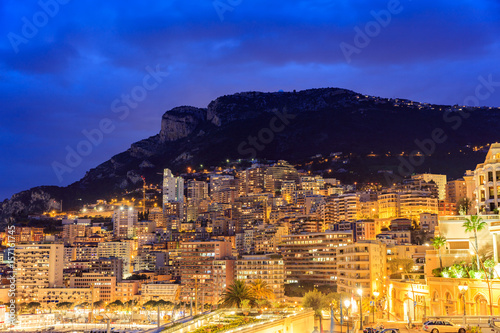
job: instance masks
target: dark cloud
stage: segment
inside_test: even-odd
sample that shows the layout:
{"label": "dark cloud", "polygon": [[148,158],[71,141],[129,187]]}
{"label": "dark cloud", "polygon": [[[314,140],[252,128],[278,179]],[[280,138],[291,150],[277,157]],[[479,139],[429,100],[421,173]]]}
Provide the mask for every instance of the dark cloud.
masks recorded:
{"label": "dark cloud", "polygon": [[[220,95],[249,90],[274,91],[336,86],[385,97],[401,97],[436,103],[461,104],[474,90],[480,76],[492,75],[496,81],[500,81],[496,62],[500,55],[499,26],[500,11],[498,2],[492,0],[460,1],[400,0],[401,12],[391,16],[391,21],[347,62],[340,46],[342,42],[353,45],[357,27],[362,30],[375,19],[374,14],[388,9],[388,0],[331,0],[245,1],[224,13],[222,22],[211,1],[69,1],[26,43],[19,44],[19,52],[15,53],[8,37],[9,33],[22,34],[23,16],[30,20],[42,9],[37,2],[7,0],[0,3],[0,91],[2,109],[0,125],[0,171],[4,175],[0,189],[0,199],[27,188],[42,184],[60,185],[51,168],[51,161],[64,159],[66,146],[75,146],[83,137],[81,132],[96,127],[101,119],[111,116],[117,127],[104,140],[62,184],[68,184],[80,178],[90,168],[129,147],[131,143],[157,133],[163,112],[178,105],[206,106],[210,101]],[[111,110],[111,102],[142,82],[146,66],[168,68],[170,74],[124,121],[118,120]],[[495,93],[484,105],[500,106],[500,93]]]}

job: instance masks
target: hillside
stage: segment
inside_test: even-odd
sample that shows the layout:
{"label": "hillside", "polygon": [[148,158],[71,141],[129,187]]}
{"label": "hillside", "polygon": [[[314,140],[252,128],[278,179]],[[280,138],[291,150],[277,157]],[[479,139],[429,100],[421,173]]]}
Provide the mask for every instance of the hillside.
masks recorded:
{"label": "hillside", "polygon": [[[142,186],[141,174],[150,182],[159,182],[161,176],[157,174],[167,167],[179,172],[188,167],[223,165],[227,159],[284,159],[294,163],[302,163],[318,153],[328,157],[331,153],[342,152],[342,163],[329,162],[324,169],[333,169],[329,175],[348,181],[362,181],[380,178],[379,170],[398,170],[402,159],[409,160],[408,153],[420,150],[429,155],[417,160],[414,172],[429,171],[447,174],[451,177],[458,177],[484,159],[485,153],[475,148],[500,139],[497,129],[500,124],[500,108],[472,108],[464,110],[457,106],[433,105],[398,99],[388,99],[362,95],[351,91],[335,88],[325,88],[300,91],[267,93],[248,92],[219,97],[204,108],[181,106],[168,111],[162,116],[160,132],[156,135],[133,144],[127,151],[120,153],[88,172],[82,179],[66,187],[39,187],[21,192],[0,204],[0,217],[4,222],[11,217],[41,212],[53,206],[55,201],[64,200],[65,210],[99,198],[108,198],[117,193]],[[439,138],[439,143],[429,144],[434,132]],[[319,170],[322,166],[312,163],[310,168]]]}

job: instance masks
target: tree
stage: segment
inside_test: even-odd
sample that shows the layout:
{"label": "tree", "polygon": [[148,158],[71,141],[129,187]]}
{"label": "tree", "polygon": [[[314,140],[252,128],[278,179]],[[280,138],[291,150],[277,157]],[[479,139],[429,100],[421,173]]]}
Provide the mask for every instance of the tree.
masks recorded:
{"label": "tree", "polygon": [[161,299],[156,302],[156,307],[165,308],[169,307],[172,303],[169,301],[165,301],[162,299]]}
{"label": "tree", "polygon": [[144,307],[147,309],[151,309],[156,307],[157,306],[157,302],[153,300],[150,300],[143,304],[143,308]]}
{"label": "tree", "polygon": [[84,302],[80,304],[75,307],[80,308],[84,309],[90,306],[90,303],[86,302]]}
{"label": "tree", "polygon": [[105,304],[104,301],[100,300],[95,302],[94,301],[93,306],[94,308],[99,309],[103,308]]}
{"label": "tree", "polygon": [[328,307],[330,303],[328,297],[322,293],[316,290],[307,292],[304,296],[303,301],[303,306],[306,308],[311,308],[314,310],[316,318],[319,318],[320,326],[320,332],[324,331],[323,330],[322,323],[322,310]]}
{"label": "tree", "polygon": [[440,249],[445,245],[447,241],[446,238],[439,236],[437,236],[433,238],[432,243],[433,246],[438,252],[440,263],[440,265],[441,271],[443,267],[442,262],[441,250]]}
{"label": "tree", "polygon": [[71,309],[73,307],[73,303],[69,302],[60,302],[56,304],[56,308],[61,311],[63,320],[66,316],[67,310]]}
{"label": "tree", "polygon": [[260,279],[250,283],[250,290],[254,295],[257,299],[261,300],[266,299],[275,299],[276,297],[272,288],[264,281]]}
{"label": "tree", "polygon": [[472,203],[470,199],[464,197],[464,198],[459,199],[456,206],[457,214],[460,215],[468,215],[472,205]]}
{"label": "tree", "polygon": [[165,307],[168,309],[173,309],[174,303],[170,301],[166,301],[165,303]]}
{"label": "tree", "polygon": [[122,301],[118,300],[115,301],[110,303],[105,307],[108,309],[113,310],[115,311],[120,310],[124,307],[124,303]]}
{"label": "tree", "polygon": [[135,300],[130,300],[124,303],[124,307],[128,309],[132,309],[133,307],[137,305],[137,301]]}
{"label": "tree", "polygon": [[483,264],[485,268],[489,269],[488,270],[487,274],[491,275],[490,276],[490,278],[494,278],[493,269],[495,266],[496,265],[494,260],[492,259],[486,259]]}
{"label": "tree", "polygon": [[132,274],[132,275],[125,279],[128,280],[147,280],[148,278],[149,277],[145,274]]}
{"label": "tree", "polygon": [[392,274],[403,273],[408,273],[413,270],[415,263],[412,259],[403,259],[395,258],[397,259],[390,260],[389,263],[389,267],[391,271]]}
{"label": "tree", "polygon": [[61,303],[57,303],[56,308],[60,310],[66,310],[70,309],[73,305],[73,303],[69,302],[59,302]]}
{"label": "tree", "polygon": [[234,283],[227,287],[223,294],[222,293],[221,305],[225,307],[234,307],[241,308],[243,301],[247,300],[250,307],[256,306],[256,298],[251,290],[243,281],[239,280],[235,280]]}
{"label": "tree", "polygon": [[463,224],[463,228],[464,226],[466,232],[474,232],[475,244],[475,248],[477,264],[477,269],[480,270],[479,253],[478,243],[477,232],[482,230],[487,227],[487,223],[480,217],[477,215],[473,215],[469,218],[466,218],[464,223]]}
{"label": "tree", "polygon": [[32,313],[34,313],[36,309],[37,309],[41,307],[41,303],[37,302],[30,302],[26,305],[26,309]]}

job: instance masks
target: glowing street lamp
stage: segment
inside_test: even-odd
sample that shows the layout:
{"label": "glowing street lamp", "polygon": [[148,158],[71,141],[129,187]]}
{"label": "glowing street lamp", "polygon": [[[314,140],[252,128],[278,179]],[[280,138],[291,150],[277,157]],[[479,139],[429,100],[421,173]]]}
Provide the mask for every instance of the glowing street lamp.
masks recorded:
{"label": "glowing street lamp", "polygon": [[465,282],[463,285],[461,284],[460,283],[458,287],[461,294],[462,294],[464,306],[463,311],[464,317],[465,319],[466,313],[466,304],[465,295],[468,289],[468,286]]}
{"label": "glowing street lamp", "polygon": [[372,309],[373,323],[375,323],[375,303],[379,295],[379,292],[378,291],[374,291],[373,294],[373,302]]}
{"label": "glowing street lamp", "polygon": [[347,332],[349,331],[348,314],[349,308],[351,304],[351,303],[349,299],[346,299],[344,302],[344,304],[346,309],[346,313],[347,321],[346,319],[347,328]]}
{"label": "glowing street lamp", "polygon": [[361,288],[357,289],[357,291],[358,295],[359,293],[360,299],[359,315],[360,317],[360,330],[363,331],[363,326],[362,309],[362,294],[363,292]]}

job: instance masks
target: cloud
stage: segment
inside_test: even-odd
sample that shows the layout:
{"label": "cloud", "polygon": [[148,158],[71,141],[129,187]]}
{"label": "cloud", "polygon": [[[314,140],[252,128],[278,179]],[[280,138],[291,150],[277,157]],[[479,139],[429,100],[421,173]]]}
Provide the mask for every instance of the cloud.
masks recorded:
{"label": "cloud", "polygon": [[[50,166],[51,161],[64,158],[64,148],[81,140],[81,130],[94,128],[102,118],[112,115],[111,102],[140,83],[145,73],[145,67],[159,64],[169,68],[170,76],[140,104],[68,178],[67,183],[77,180],[90,168],[129,147],[131,143],[158,133],[161,115],[167,110],[179,105],[205,106],[219,95],[251,90],[273,91],[335,86],[386,97],[402,97],[429,102],[455,104],[473,93],[479,75],[500,78],[496,62],[500,54],[499,26],[500,10],[497,1],[401,1],[402,10],[348,63],[339,47],[340,43],[353,43],[357,27],[364,29],[367,23],[374,20],[373,13],[387,8],[388,0],[334,0],[243,1],[225,14],[222,22],[210,1],[96,1],[69,1],[28,43],[20,45],[17,55],[12,49],[6,34],[21,31],[24,17],[30,18],[41,8],[37,3],[7,0],[0,3],[0,86],[2,109],[0,152],[4,177],[0,198],[29,187],[44,184],[58,184]],[[484,102],[488,105],[500,105],[500,98],[497,94]]]}

